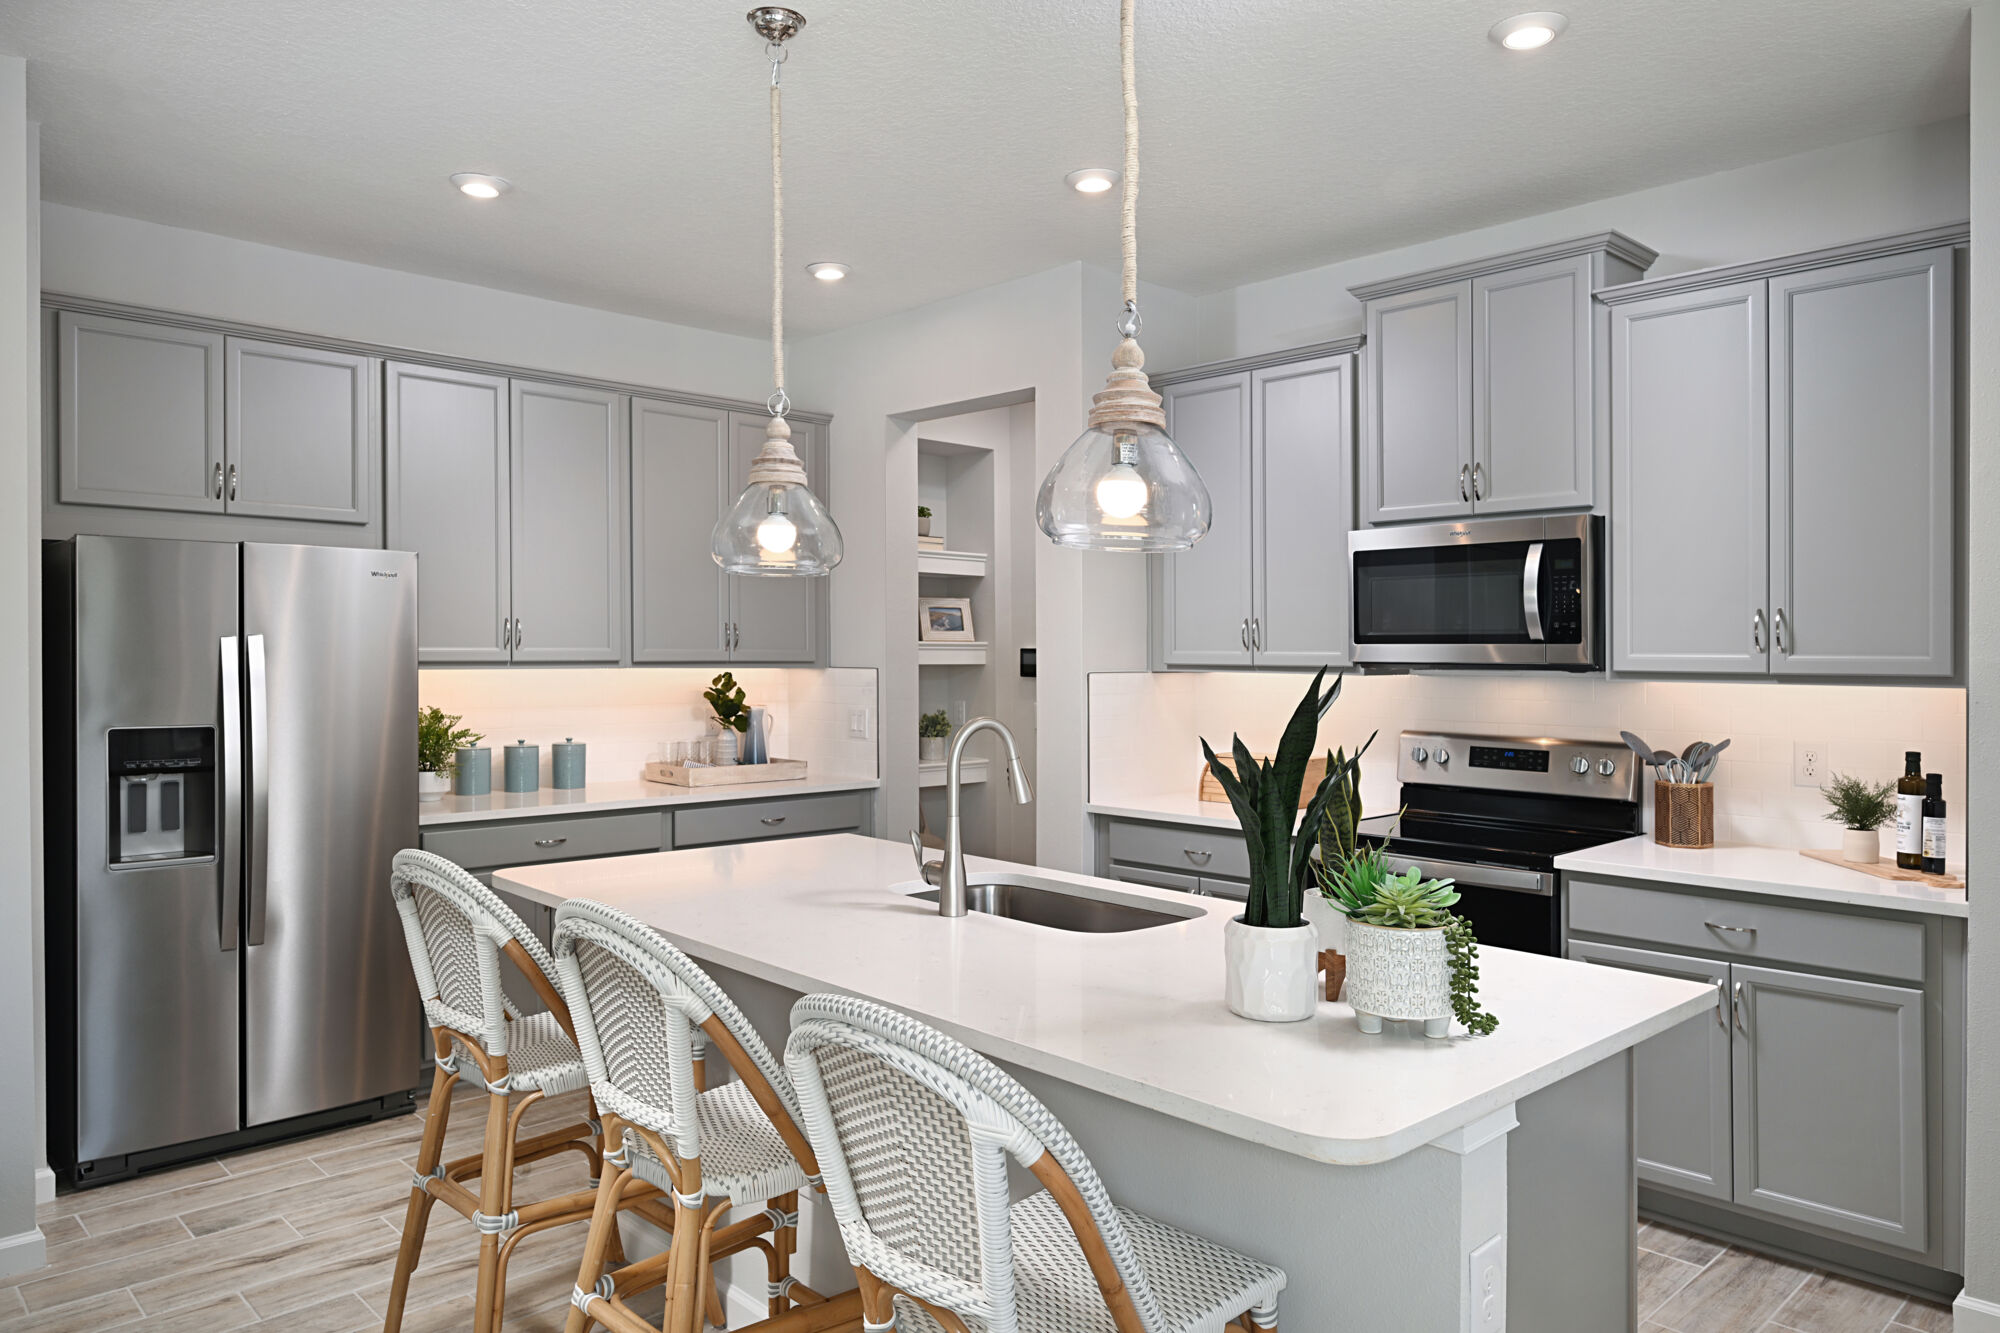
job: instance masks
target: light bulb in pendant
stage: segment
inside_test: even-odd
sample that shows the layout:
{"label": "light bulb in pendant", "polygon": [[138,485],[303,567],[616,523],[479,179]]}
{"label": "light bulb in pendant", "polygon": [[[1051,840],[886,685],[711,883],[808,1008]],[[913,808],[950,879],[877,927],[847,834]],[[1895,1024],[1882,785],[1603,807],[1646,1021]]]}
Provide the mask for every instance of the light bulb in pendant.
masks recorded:
{"label": "light bulb in pendant", "polygon": [[1131,519],[1144,509],[1148,496],[1148,487],[1138,471],[1129,463],[1121,461],[1113,465],[1095,486],[1095,496],[1099,509],[1109,519]]}
{"label": "light bulb in pendant", "polygon": [[756,539],[761,550],[772,556],[781,556],[792,551],[797,542],[798,532],[796,525],[782,512],[773,512],[765,517],[757,526]]}

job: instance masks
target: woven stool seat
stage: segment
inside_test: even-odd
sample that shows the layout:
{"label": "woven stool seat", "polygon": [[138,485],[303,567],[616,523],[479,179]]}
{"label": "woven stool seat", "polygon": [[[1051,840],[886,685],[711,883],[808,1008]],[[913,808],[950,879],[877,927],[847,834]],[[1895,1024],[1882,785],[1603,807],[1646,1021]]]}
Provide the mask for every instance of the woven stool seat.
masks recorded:
{"label": "woven stool seat", "polygon": [[[512,1019],[508,1025],[508,1085],[515,1090],[536,1090],[549,1097],[585,1087],[588,1081],[579,1050],[552,1013],[541,1012]],[[454,1039],[453,1047],[458,1064],[456,1071],[463,1082],[482,1088],[487,1086],[475,1061],[471,1060],[463,1045]]]}

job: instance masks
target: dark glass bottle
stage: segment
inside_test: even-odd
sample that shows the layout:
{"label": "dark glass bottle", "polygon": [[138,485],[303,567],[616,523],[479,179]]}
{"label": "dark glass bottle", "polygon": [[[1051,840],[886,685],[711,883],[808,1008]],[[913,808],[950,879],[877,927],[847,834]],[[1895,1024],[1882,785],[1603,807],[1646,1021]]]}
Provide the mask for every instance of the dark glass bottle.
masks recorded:
{"label": "dark glass bottle", "polygon": [[1922,870],[1927,873],[1944,875],[1947,854],[1946,837],[1946,821],[1947,803],[1942,795],[1942,775],[1934,773],[1926,776],[1926,791],[1922,806]]}
{"label": "dark glass bottle", "polygon": [[1922,771],[1920,751],[1906,752],[1906,772],[1897,784],[1896,809],[1896,863],[1900,868],[1914,870],[1922,869],[1922,808],[1926,787]]}

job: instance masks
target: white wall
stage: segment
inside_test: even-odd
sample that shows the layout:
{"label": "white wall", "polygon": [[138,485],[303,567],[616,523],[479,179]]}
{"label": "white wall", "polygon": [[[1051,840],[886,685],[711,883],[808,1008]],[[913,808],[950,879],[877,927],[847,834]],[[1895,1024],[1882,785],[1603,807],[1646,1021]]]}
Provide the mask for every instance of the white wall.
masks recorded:
{"label": "white wall", "polygon": [[38,493],[39,363],[34,233],[38,189],[35,128],[26,119],[26,64],[20,58],[0,56],[0,574],[0,622],[12,627],[0,644],[0,785],[0,1069],[14,1071],[0,1085],[0,1277],[40,1267],[46,1248],[35,1221],[36,1171],[42,1166],[38,1066],[38,952],[34,928],[40,894],[36,859],[39,757],[35,749],[40,567],[35,497]]}
{"label": "white wall", "polygon": [[[766,342],[120,217],[51,203],[42,205],[43,286],[46,290],[492,363],[761,402],[770,392],[769,346]],[[801,408],[821,406],[800,398]]]}
{"label": "white wall", "polygon": [[1618,230],[1661,252],[1651,277],[1773,256],[1965,219],[1968,213],[1967,121],[1958,118],[1663,186],[1258,282],[1198,298],[1201,335],[1198,361],[1217,361],[1362,333],[1361,310],[1347,291],[1353,285],[1606,230]]}

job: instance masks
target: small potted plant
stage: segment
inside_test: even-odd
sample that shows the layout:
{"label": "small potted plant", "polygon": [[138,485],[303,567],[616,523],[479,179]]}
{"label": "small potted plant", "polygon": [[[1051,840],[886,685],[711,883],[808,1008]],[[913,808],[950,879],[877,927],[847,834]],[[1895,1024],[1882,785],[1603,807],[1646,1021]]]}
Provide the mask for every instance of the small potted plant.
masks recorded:
{"label": "small potted plant", "polygon": [[920,764],[943,763],[947,758],[947,742],[951,732],[951,726],[948,713],[944,708],[920,716],[918,732],[920,741]]}
{"label": "small potted plant", "polygon": [[1893,784],[1873,785],[1861,778],[1835,773],[1831,784],[1821,790],[1831,808],[1825,817],[1844,826],[1840,857],[1846,862],[1873,865],[1880,859],[1880,827],[1894,817],[1895,810]]}
{"label": "small potted plant", "polygon": [[436,801],[450,790],[457,750],[474,745],[483,738],[480,734],[459,726],[462,716],[445,714],[439,706],[420,707],[418,722],[418,789],[420,801]]}
{"label": "small potted plant", "polygon": [[702,694],[712,710],[712,722],[717,731],[715,763],[721,767],[738,763],[739,737],[748,731],[751,719],[744,689],[736,683],[732,672],[724,671],[712,679],[711,687]]}
{"label": "small potted plant", "polygon": [[919,536],[929,536],[931,529],[932,512],[929,507],[920,505],[917,509],[917,528]]}
{"label": "small potted plant", "polygon": [[1341,677],[1322,695],[1322,668],[1286,726],[1274,759],[1258,761],[1239,737],[1233,738],[1234,771],[1202,740],[1204,758],[1222,786],[1242,826],[1249,856],[1250,878],[1244,913],[1225,924],[1226,1001],[1233,1014],[1258,1021],[1279,1022],[1306,1020],[1316,1011],[1317,929],[1303,915],[1304,888],[1313,847],[1313,835],[1339,773],[1330,754],[1328,767],[1301,819],[1299,801],[1321,718],[1339,695]]}

